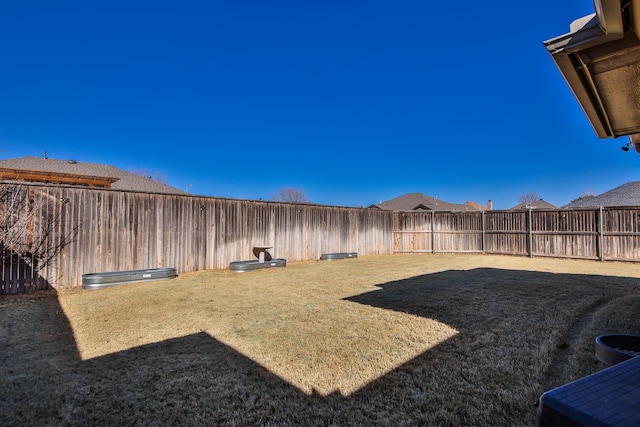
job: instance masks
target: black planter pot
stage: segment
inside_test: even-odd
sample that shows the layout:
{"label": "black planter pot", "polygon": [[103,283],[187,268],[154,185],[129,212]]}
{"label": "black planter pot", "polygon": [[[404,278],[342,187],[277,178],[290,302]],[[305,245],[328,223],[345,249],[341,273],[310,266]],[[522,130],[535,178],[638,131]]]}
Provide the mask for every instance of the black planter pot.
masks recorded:
{"label": "black planter pot", "polygon": [[636,356],[640,355],[640,335],[601,335],[596,338],[596,357],[602,362],[610,366],[617,364]]}

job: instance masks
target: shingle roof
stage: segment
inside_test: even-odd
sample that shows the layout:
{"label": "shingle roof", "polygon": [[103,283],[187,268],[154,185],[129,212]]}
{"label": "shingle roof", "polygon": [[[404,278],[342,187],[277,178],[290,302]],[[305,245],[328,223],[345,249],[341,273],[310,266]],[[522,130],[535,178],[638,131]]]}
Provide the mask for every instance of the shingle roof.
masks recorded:
{"label": "shingle roof", "polygon": [[564,208],[573,208],[617,206],[640,206],[640,181],[634,181],[622,185],[609,191],[597,196],[591,196],[583,198],[564,206]]}
{"label": "shingle roof", "polygon": [[557,206],[554,205],[541,199],[529,204],[525,203],[522,203],[510,209],[511,210],[534,209],[557,209]]}
{"label": "shingle roof", "polygon": [[456,204],[443,201],[421,193],[409,193],[390,200],[369,206],[369,208],[375,208],[383,210],[404,211],[428,210],[439,211],[473,211],[477,210],[466,204]]}
{"label": "shingle roof", "polygon": [[66,160],[61,160],[28,156],[12,159],[0,160],[0,168],[16,169],[34,171],[96,177],[117,178],[117,180],[110,185],[112,189],[153,193],[188,194],[178,189],[151,179],[107,165],[76,161]]}

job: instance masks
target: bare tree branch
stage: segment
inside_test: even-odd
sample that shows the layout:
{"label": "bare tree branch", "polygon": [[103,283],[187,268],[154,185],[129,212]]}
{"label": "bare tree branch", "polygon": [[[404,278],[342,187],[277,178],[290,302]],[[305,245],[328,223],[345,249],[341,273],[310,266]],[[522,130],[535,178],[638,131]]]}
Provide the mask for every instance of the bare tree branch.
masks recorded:
{"label": "bare tree branch", "polygon": [[[31,265],[34,271],[39,271],[48,265],[60,252],[67,245],[74,239],[80,227],[79,223],[73,227],[62,227],[59,211],[55,205],[64,202],[50,197],[37,197],[33,190],[18,184],[0,184],[0,214],[4,219],[0,224],[0,247],[4,256],[17,257],[20,261]],[[63,230],[63,234],[55,234],[56,230]]]}
{"label": "bare tree branch", "polygon": [[526,192],[522,194],[518,197],[518,203],[527,205],[528,206],[540,200],[542,200],[538,193],[537,193],[533,191],[529,192]]}
{"label": "bare tree branch", "polygon": [[278,193],[272,193],[272,199],[277,202],[288,203],[310,203],[306,198],[305,194],[303,190],[291,187],[282,187]]}
{"label": "bare tree branch", "polygon": [[597,195],[597,191],[595,189],[591,188],[587,188],[580,193],[579,197],[573,199],[569,202],[571,203],[587,198],[596,196]]}
{"label": "bare tree branch", "polygon": [[129,172],[133,173],[140,176],[156,181],[162,184],[169,185],[167,175],[162,174],[158,171],[153,172],[146,168],[129,168]]}

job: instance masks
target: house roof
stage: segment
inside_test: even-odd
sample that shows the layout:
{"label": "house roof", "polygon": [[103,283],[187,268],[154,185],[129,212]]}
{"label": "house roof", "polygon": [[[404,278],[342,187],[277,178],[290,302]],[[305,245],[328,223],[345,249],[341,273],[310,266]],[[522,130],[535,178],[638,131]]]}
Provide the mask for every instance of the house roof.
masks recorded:
{"label": "house roof", "polygon": [[541,199],[538,200],[532,203],[522,203],[513,207],[509,210],[537,209],[557,209],[557,206],[554,205]]}
{"label": "house roof", "polygon": [[582,198],[567,205],[563,208],[576,208],[608,206],[640,206],[640,181],[635,181],[633,182],[629,182],[597,196],[590,196]]}
{"label": "house roof", "polygon": [[436,211],[474,211],[478,210],[467,204],[456,204],[443,201],[421,193],[409,193],[390,200],[369,206],[369,208],[375,208],[383,210],[404,211],[417,211],[421,210]]}
{"label": "house roof", "polygon": [[58,184],[80,185],[130,191],[137,191],[151,193],[188,194],[183,191],[157,181],[107,165],[69,160],[63,160],[35,157],[22,157],[12,159],[0,160],[0,176],[2,180],[15,181],[46,182]]}

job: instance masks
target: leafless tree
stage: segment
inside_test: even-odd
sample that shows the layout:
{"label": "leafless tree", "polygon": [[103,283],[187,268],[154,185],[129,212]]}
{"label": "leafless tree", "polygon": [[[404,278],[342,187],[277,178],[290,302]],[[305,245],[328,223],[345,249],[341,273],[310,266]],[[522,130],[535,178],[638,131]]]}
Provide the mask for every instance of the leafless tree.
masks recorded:
{"label": "leafless tree", "polygon": [[272,193],[272,199],[277,202],[288,203],[310,203],[306,198],[304,191],[300,189],[291,187],[282,187],[278,193]]}
{"label": "leafless tree", "polygon": [[129,168],[130,172],[143,177],[154,180],[162,184],[169,185],[167,175],[163,174],[158,171],[153,172],[146,168]]}
{"label": "leafless tree", "polygon": [[576,201],[591,197],[598,195],[597,194],[596,190],[592,188],[587,188],[580,193],[579,197],[575,198],[570,201],[572,203]]}
{"label": "leafless tree", "polygon": [[[0,184],[0,214],[3,219],[0,223],[0,249],[4,258],[10,257],[30,265],[36,272],[47,266],[59,253],[63,248],[75,238],[79,225],[72,227],[60,227],[59,209],[55,209],[55,204],[65,202],[49,197],[36,197],[33,191],[18,184]],[[54,235],[54,231],[58,229],[64,229],[64,235]]]}
{"label": "leafless tree", "polygon": [[518,197],[518,203],[528,205],[526,206],[531,205],[537,201],[541,200],[541,197],[536,192],[532,191],[530,192],[526,192],[522,194]]}

